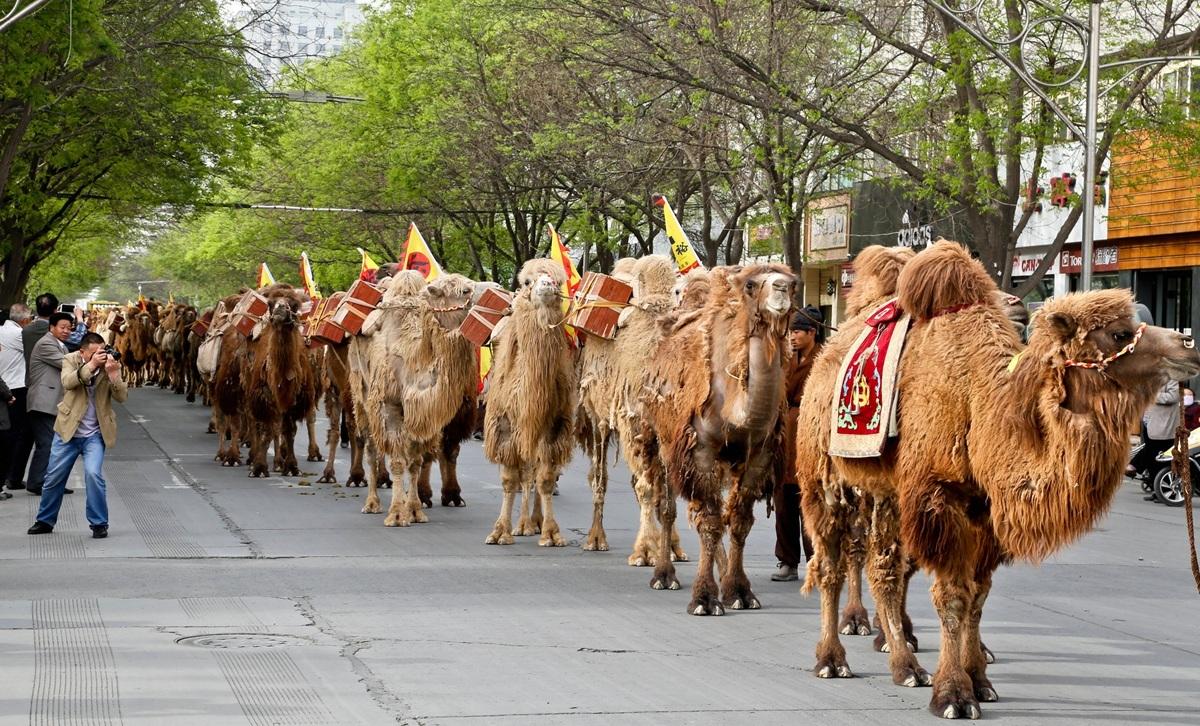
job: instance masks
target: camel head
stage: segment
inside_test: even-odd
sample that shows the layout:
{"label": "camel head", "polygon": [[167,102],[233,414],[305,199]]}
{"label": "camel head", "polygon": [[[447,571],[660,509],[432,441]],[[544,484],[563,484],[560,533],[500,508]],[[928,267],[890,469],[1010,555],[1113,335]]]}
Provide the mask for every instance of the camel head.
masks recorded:
{"label": "camel head", "polygon": [[561,289],[566,280],[566,275],[561,265],[548,258],[530,259],[523,265],[518,276],[519,289],[518,296],[530,302],[536,307],[549,313],[556,313],[555,319],[561,316]]}
{"label": "camel head", "polygon": [[413,270],[399,270],[394,275],[382,279],[380,284],[384,289],[384,294],[382,300],[384,304],[397,301],[403,298],[408,298],[422,295],[427,285],[425,278],[420,272]]}
{"label": "camel head", "polygon": [[886,247],[873,245],[860,252],[853,261],[855,280],[847,299],[847,316],[852,317],[882,298],[889,298],[895,294],[900,273],[905,264],[916,255],[911,248],[901,247]]}
{"label": "camel head", "polygon": [[308,296],[303,291],[283,283],[277,283],[261,289],[259,293],[268,299],[268,308],[267,321],[272,325],[282,327],[292,327],[298,324],[300,312],[304,304],[309,302]]}
{"label": "camel head", "polygon": [[745,266],[729,280],[732,290],[740,289],[748,308],[756,312],[759,317],[773,326],[781,322],[786,327],[793,310],[796,285],[796,277],[787,266],[779,264]]}
{"label": "camel head", "polygon": [[673,260],[663,255],[650,255],[637,260],[633,268],[633,276],[632,283],[634,300],[660,296],[664,297],[671,296],[677,279],[677,267]]}
{"label": "camel head", "polygon": [[474,282],[465,276],[458,274],[444,274],[432,281],[424,290],[425,298],[439,325],[448,330],[455,330],[461,325],[467,314],[474,291]]}
{"label": "camel head", "polygon": [[1127,290],[1116,289],[1067,295],[1048,301],[1033,319],[1029,351],[1053,360],[1064,368],[1067,401],[1095,390],[1098,385],[1111,381],[1124,390],[1137,391],[1150,398],[1168,379],[1183,380],[1200,374],[1200,355],[1193,338],[1172,330],[1140,323],[1135,318],[1131,295]]}
{"label": "camel head", "polygon": [[673,287],[672,292],[676,307],[681,312],[702,308],[706,303],[710,289],[709,271],[698,268],[677,279]]}

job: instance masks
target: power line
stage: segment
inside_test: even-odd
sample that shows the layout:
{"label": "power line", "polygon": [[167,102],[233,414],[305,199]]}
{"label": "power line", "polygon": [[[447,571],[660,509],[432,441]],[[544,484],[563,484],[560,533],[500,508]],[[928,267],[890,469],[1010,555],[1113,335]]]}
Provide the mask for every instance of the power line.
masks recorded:
{"label": "power line", "polygon": [[[480,214],[539,213],[545,210],[523,209],[457,209],[428,207],[394,208],[368,208],[300,205],[284,204],[261,204],[238,202],[193,201],[184,203],[160,200],[154,201],[120,198],[98,194],[81,194],[73,197],[79,199],[116,202],[120,203],[147,206],[197,207],[243,210],[258,210],[356,214],[386,216],[413,216],[427,214],[448,214],[463,213]],[[67,198],[73,195],[58,194],[53,196],[57,198]]]}

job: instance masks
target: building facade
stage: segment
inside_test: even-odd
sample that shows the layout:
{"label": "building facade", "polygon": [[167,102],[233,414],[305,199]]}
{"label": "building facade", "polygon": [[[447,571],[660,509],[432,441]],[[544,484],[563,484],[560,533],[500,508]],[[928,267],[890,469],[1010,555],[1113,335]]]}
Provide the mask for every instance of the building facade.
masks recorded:
{"label": "building facade", "polygon": [[248,45],[250,62],[263,71],[273,85],[285,68],[300,65],[311,58],[332,56],[341,51],[353,29],[363,21],[365,8],[370,4],[364,0],[249,0],[238,5],[231,19],[233,26],[241,30]]}

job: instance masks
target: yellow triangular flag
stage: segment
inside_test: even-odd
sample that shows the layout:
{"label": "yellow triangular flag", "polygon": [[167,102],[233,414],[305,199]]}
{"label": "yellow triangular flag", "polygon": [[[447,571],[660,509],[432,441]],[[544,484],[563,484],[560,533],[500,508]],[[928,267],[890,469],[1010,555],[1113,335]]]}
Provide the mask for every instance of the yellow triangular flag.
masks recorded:
{"label": "yellow triangular flag", "polygon": [[[568,312],[575,293],[581,283],[581,278],[569,256],[569,251],[552,225],[548,225],[548,230],[551,238],[550,253],[550,258],[562,266],[567,279],[562,288],[562,308],[564,315]],[[577,334],[573,326],[564,324],[563,328],[572,344],[578,344]]]}
{"label": "yellow triangular flag", "polygon": [[485,381],[492,367],[492,351],[490,345],[483,345],[478,350],[478,371],[479,377],[478,392],[482,393],[484,389]]}
{"label": "yellow triangular flag", "polygon": [[275,279],[269,269],[266,262],[260,264],[258,272],[257,288],[260,288],[275,284]]}
{"label": "yellow triangular flag", "polygon": [[655,194],[652,198],[652,202],[663,209],[665,228],[671,243],[671,253],[676,262],[681,275],[685,274],[694,269],[703,269],[701,262],[664,196]]}
{"label": "yellow triangular flag", "polygon": [[314,279],[309,259],[306,252],[302,252],[300,263],[300,277],[305,290],[310,297],[318,300],[321,296]]}
{"label": "yellow triangular flag", "polygon": [[442,269],[434,257],[428,245],[414,223],[411,223],[403,252],[400,261],[400,268],[404,270],[416,270],[422,273],[427,281],[432,281],[442,274]]}
{"label": "yellow triangular flag", "polygon": [[379,269],[379,265],[374,261],[364,249],[360,248],[356,248],[361,256],[360,274],[359,279],[366,280],[374,276],[374,271]]}

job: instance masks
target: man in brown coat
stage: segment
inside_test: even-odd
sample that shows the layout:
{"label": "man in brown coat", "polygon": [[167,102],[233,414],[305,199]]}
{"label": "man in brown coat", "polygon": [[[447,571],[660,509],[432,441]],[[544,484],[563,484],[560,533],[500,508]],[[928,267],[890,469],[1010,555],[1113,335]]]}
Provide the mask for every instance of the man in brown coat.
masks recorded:
{"label": "man in brown coat", "polygon": [[120,362],[107,354],[102,337],[95,333],[87,333],[81,341],[80,349],[63,357],[61,379],[63,398],[58,405],[51,451],[37,519],[28,531],[30,535],[51,533],[56,523],[67,479],[77,458],[83,457],[86,492],[86,515],[95,539],[104,538],[108,532],[108,513],[105,481],[102,470],[105,449],[116,442],[117,424],[111,401],[124,402],[127,397],[127,387],[122,378]]}
{"label": "man in brown coat", "polygon": [[790,342],[794,354],[786,373],[785,390],[788,408],[785,421],[785,427],[783,479],[773,494],[776,523],[776,556],[779,561],[778,572],[771,576],[774,581],[798,581],[798,569],[802,554],[811,555],[812,545],[802,527],[800,507],[800,493],[795,474],[795,454],[798,409],[805,383],[821,347],[817,341],[819,326],[823,325],[823,315],[817,307],[809,305],[794,315],[791,324]]}

